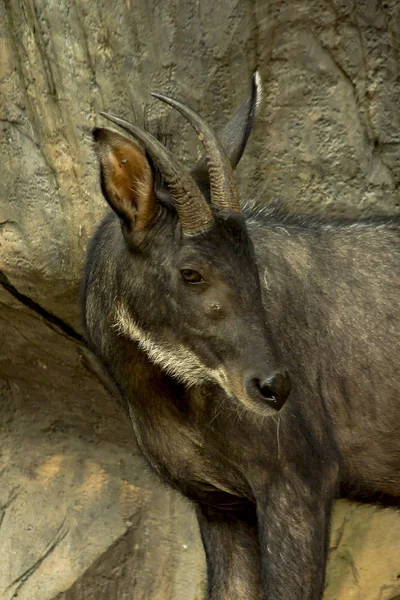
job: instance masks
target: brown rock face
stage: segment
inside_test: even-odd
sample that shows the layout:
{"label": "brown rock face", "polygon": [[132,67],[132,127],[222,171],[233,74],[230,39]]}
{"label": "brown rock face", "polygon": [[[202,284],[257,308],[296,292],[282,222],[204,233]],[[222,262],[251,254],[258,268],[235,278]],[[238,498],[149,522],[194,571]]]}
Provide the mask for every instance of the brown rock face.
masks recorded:
{"label": "brown rock face", "polygon": [[[256,0],[234,1],[120,0],[92,2],[29,0],[0,0],[0,478],[0,598],[27,600],[201,600],[204,589],[204,559],[194,518],[184,500],[160,486],[143,464],[133,439],[130,424],[81,340],[77,296],[87,242],[106,208],[99,189],[89,130],[101,122],[97,111],[108,110],[129,119],[146,117],[150,127],[168,114],[169,145],[185,160],[194,159],[198,150],[195,136],[179,116],[148,97],[151,89],[185,98],[214,123],[222,124],[246,95],[252,71],[258,65],[266,88],[260,118],[238,173],[242,195],[258,195],[267,203],[280,200],[300,212],[350,215],[398,212],[400,196],[400,3],[396,0]],[[400,595],[400,515],[391,511],[341,502],[336,509],[325,600],[389,600]]]}

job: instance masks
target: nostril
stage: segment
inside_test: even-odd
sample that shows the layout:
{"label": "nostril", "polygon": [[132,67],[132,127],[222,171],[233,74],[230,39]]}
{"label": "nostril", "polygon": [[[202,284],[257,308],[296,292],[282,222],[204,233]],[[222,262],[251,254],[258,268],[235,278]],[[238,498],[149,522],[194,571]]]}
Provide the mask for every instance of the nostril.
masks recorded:
{"label": "nostril", "polygon": [[280,410],[288,397],[291,389],[291,382],[289,374],[285,371],[266,377],[251,377],[247,386],[249,396],[259,401],[263,401],[276,410]]}
{"label": "nostril", "polygon": [[263,398],[270,401],[275,402],[277,398],[276,397],[277,395],[275,391],[265,382],[261,382],[260,379],[254,379],[255,387],[256,387]]}

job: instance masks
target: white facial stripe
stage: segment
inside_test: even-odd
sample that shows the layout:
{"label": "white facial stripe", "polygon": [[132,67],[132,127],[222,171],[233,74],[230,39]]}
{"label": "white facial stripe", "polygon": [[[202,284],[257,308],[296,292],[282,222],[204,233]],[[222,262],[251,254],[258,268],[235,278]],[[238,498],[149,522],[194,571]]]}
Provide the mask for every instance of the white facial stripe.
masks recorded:
{"label": "white facial stripe", "polygon": [[256,91],[257,96],[256,101],[256,111],[258,112],[262,102],[263,93],[261,76],[260,75],[259,71],[258,70],[255,74],[255,82],[257,93]]}
{"label": "white facial stripe", "polygon": [[116,321],[114,326],[119,333],[138,343],[139,347],[143,350],[151,361],[159,366],[168,374],[189,386],[192,386],[203,382],[207,380],[215,380],[221,384],[219,372],[207,368],[190,349],[182,345],[156,341],[136,323],[125,306],[121,305],[116,309]]}
{"label": "white facial stripe", "polygon": [[[202,384],[209,380],[217,383],[230,399],[234,397],[230,387],[226,371],[223,367],[212,369],[206,367],[190,349],[182,345],[156,341],[135,322],[124,305],[120,305],[116,310],[114,327],[120,335],[125,336],[138,344],[152,362],[157,365],[169,375],[189,387]],[[250,412],[254,412],[253,403],[241,400],[241,404]],[[261,415],[258,408],[254,414]]]}

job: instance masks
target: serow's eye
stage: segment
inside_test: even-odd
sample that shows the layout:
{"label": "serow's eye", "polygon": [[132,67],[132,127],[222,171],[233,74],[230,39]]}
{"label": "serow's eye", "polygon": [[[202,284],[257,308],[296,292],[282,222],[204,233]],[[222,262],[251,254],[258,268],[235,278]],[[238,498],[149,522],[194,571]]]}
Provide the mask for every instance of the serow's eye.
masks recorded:
{"label": "serow's eye", "polygon": [[194,270],[190,269],[183,269],[182,268],[181,273],[183,279],[186,283],[195,284],[202,283],[204,280],[201,274]]}

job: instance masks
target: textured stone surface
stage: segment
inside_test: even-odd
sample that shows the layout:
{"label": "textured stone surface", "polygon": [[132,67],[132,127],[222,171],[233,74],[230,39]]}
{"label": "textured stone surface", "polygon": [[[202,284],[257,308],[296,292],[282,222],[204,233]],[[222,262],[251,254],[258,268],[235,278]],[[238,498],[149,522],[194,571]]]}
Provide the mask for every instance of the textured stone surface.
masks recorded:
{"label": "textured stone surface", "polygon": [[332,530],[330,560],[327,575],[327,584],[324,600],[395,600],[400,593],[400,514],[388,509],[382,509],[344,501],[336,502]]}
{"label": "textured stone surface", "polygon": [[[179,117],[157,102],[149,102],[149,89],[161,90],[186,98],[215,123],[224,121],[245,96],[253,69],[258,64],[266,88],[260,118],[238,173],[243,194],[259,195],[267,202],[279,200],[302,212],[341,214],[393,213],[400,209],[400,3],[396,0],[247,0],[243,1],[113,0],[85,1],[0,0],[0,388],[2,420],[0,426],[0,598],[40,600],[126,599],[193,600],[201,598],[203,557],[192,515],[179,498],[156,485],[136,452],[127,418],[109,393],[79,338],[77,293],[87,241],[106,207],[99,190],[89,130],[102,122],[97,111],[104,109],[129,118],[146,116],[150,126],[168,114],[171,147],[189,162],[198,152],[196,138]],[[392,512],[342,502],[337,508],[332,537],[333,546],[326,600],[386,600],[400,594],[400,516]]]}

